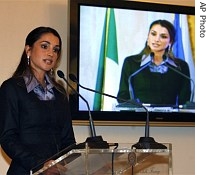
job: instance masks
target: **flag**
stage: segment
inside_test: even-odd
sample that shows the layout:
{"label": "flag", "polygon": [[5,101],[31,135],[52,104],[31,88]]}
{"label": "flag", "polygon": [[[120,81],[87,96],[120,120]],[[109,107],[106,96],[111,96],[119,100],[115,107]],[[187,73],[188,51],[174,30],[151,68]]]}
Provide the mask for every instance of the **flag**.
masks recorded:
{"label": "flag", "polygon": [[[175,56],[186,61],[188,64],[190,71],[190,77],[195,83],[195,65],[193,59],[192,49],[190,40],[190,36],[188,22],[187,15],[175,14],[174,22],[174,26],[176,30],[176,34],[175,41],[173,48],[173,52]],[[194,83],[191,83],[192,90],[194,93]]]}
{"label": "flag", "polygon": [[[115,73],[119,72],[117,69],[118,61],[117,40],[116,26],[115,19],[114,9],[111,8],[107,8],[104,22],[104,26],[102,36],[100,53],[99,60],[97,75],[96,85],[95,90],[101,92],[110,94],[114,94],[113,89],[114,84],[112,84],[116,75]],[[105,97],[101,95],[96,93],[94,97],[93,111],[94,110],[103,110],[105,106],[106,102],[105,101]],[[109,103],[111,106],[111,100],[114,100],[109,98]],[[107,82],[108,80],[109,84]]]}
{"label": "flag", "polygon": [[176,57],[177,57],[184,60],[185,58],[183,46],[182,37],[182,31],[180,25],[180,16],[179,14],[175,14],[174,25],[176,32],[175,38],[175,42],[173,48],[173,52],[175,56]]}

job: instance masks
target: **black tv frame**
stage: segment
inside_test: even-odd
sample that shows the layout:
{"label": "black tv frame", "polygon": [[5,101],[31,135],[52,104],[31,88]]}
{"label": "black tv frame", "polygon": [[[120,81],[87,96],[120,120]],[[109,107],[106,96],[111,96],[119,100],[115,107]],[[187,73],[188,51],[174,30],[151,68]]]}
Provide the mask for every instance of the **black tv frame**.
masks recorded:
{"label": "black tv frame", "polygon": [[[99,0],[101,1],[93,0],[71,0],[69,6],[69,13],[70,17],[69,24],[69,36],[70,34],[69,43],[68,56],[69,61],[69,65],[68,74],[71,73],[75,74],[79,80],[78,74],[79,70],[78,66],[79,56],[79,6],[81,5],[105,7],[107,6],[113,8],[125,8],[137,10],[151,11],[164,12],[179,13],[186,14],[195,15],[195,7],[188,6],[163,4],[144,2],[129,1],[117,0]],[[92,117],[96,125],[144,125],[146,120],[146,113],[142,112],[122,111],[118,112],[102,111],[91,111]],[[195,126],[195,113],[187,112],[149,112],[150,125],[155,126]],[[87,125],[89,117],[88,111],[79,111],[79,96],[74,93],[70,93],[70,106],[72,113],[73,123],[80,125]],[[74,82],[69,83],[79,91],[79,88]],[[93,93],[92,91],[88,93]]]}

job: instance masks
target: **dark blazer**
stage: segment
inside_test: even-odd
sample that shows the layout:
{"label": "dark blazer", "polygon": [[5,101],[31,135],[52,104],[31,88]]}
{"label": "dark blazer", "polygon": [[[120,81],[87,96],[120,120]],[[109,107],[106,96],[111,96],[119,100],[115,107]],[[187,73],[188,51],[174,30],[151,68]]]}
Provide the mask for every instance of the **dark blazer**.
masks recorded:
{"label": "dark blazer", "polygon": [[54,88],[53,88],[56,100],[46,101],[42,101],[38,99],[33,91],[27,93],[26,87],[23,78],[16,79],[10,78],[1,85],[0,92],[0,142],[1,146],[6,153],[12,160],[11,164],[8,171],[8,175],[29,175],[30,170],[64,148],[76,142],[75,140],[70,113],[68,99],[62,94]]}
{"label": "dark blazer", "polygon": [[[163,74],[155,72],[150,72],[149,66],[140,72],[132,78],[132,86],[134,90],[135,99],[139,99],[141,103],[160,104],[168,104],[172,105],[179,104],[184,104],[190,100],[191,93],[190,80],[184,77],[169,68],[167,72]],[[120,85],[117,97],[123,99],[130,99],[128,80],[129,76],[140,68],[140,62],[135,60],[140,60],[138,55],[134,55],[126,58],[123,64],[121,75]],[[189,69],[188,64],[184,61],[180,59],[176,59],[177,68],[176,69],[186,75],[186,76],[190,77]]]}

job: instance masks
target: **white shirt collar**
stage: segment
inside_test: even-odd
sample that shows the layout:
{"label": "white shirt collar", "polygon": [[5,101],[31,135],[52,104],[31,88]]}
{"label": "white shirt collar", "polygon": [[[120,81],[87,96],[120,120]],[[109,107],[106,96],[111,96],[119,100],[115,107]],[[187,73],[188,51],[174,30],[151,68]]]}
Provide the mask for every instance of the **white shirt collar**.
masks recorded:
{"label": "white shirt collar", "polygon": [[[32,79],[28,85],[29,78],[29,74],[27,74],[23,77],[26,85],[27,91],[28,93],[32,91],[33,89],[39,85],[39,83],[35,77],[33,75]],[[50,80],[50,79],[46,73],[45,75],[45,79],[48,85],[47,85],[49,90],[50,89],[54,86],[53,85]]]}
{"label": "white shirt collar", "polygon": [[[151,61],[153,62],[151,55],[145,56],[147,55],[143,55],[142,59],[141,64],[140,66],[144,66],[146,64]],[[175,67],[177,67],[177,66],[173,60],[168,58],[167,56],[166,59],[161,63],[164,64],[162,63],[167,63]]]}

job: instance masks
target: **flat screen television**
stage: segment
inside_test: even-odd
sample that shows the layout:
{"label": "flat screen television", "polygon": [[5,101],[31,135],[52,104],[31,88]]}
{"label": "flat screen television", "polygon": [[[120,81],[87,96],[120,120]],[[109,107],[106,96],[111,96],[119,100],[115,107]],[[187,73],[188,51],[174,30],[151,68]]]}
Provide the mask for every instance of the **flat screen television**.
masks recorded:
{"label": "flat screen television", "polygon": [[[151,22],[157,19],[166,19],[175,25],[175,20],[179,19],[180,30],[183,36],[180,39],[183,44],[184,54],[183,56],[189,65],[192,96],[194,96],[195,82],[194,52],[191,46],[189,31],[190,26],[187,19],[195,16],[195,9],[194,7],[141,2],[116,0],[102,0],[98,1],[92,0],[72,0],[69,7],[70,11],[69,34],[70,34],[69,53],[69,66],[68,73],[75,75],[79,84],[90,89],[98,91],[116,97],[118,92],[122,66],[124,60],[127,56],[137,54],[143,49],[147,36]],[[171,126],[169,125],[190,126],[194,125],[195,119],[195,109],[192,107],[186,109],[167,106],[157,106],[142,108],[141,105],[133,107],[133,103],[128,102],[128,106],[120,106],[116,99],[105,95],[101,95],[80,87],[76,83],[71,81],[71,85],[86,99],[90,108],[91,114],[96,124],[103,125],[132,125],[144,123],[146,119],[146,108],[149,113],[150,124],[160,126],[164,125]],[[87,103],[70,89],[70,98],[73,121],[81,123],[88,121],[89,116]],[[113,9],[115,22],[114,20],[115,40],[111,38],[111,42],[104,43],[104,32],[106,31],[105,24],[106,13],[107,9]],[[106,48],[116,42],[118,47],[112,48],[113,54],[117,54],[117,62],[116,59],[113,66],[113,60],[105,58],[100,64],[100,59],[106,55]],[[101,70],[101,78],[96,78]],[[101,98],[96,101],[96,95]],[[193,97],[191,102],[195,102]],[[95,87],[99,85],[100,89]]]}

